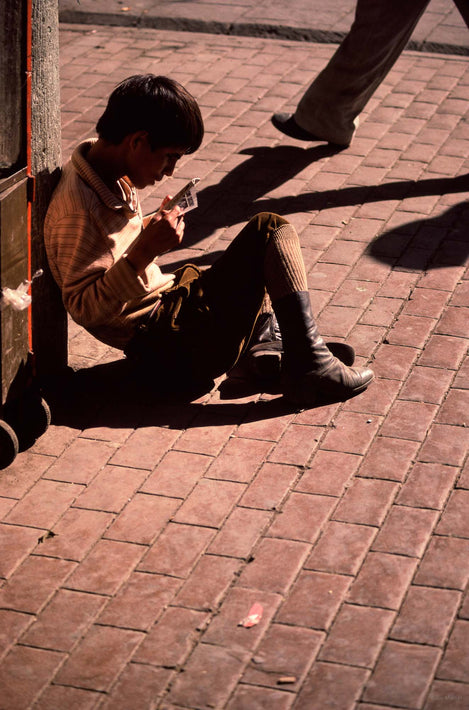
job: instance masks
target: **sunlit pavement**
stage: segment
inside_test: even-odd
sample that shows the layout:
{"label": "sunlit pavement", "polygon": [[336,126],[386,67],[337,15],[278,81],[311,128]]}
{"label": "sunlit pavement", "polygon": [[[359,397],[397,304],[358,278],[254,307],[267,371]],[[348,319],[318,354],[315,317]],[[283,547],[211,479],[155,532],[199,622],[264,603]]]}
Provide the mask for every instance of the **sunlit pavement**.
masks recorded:
{"label": "sunlit pavement", "polygon": [[[184,159],[174,178],[144,193],[143,208],[149,211],[192,176],[200,176],[199,207],[187,216],[184,248],[161,259],[168,270],[186,259],[203,266],[212,262],[251,215],[268,209],[290,218],[301,238],[314,310],[323,335],[353,344],[359,364],[371,363],[377,377],[367,392],[351,400],[297,412],[276,395],[216,382],[212,391],[190,402],[164,400],[149,392],[131,391],[121,355],[70,324],[70,373],[52,394],[53,421],[45,435],[0,473],[0,709],[224,710],[376,710],[393,709],[466,710],[469,706],[469,476],[468,251],[469,59],[463,55],[406,51],[369,103],[351,147],[338,153],[320,143],[300,143],[278,133],[269,120],[274,111],[292,110],[306,87],[336,48],[328,43],[100,24],[61,24],[61,74],[64,159],[78,141],[91,135],[112,86],[127,75],[149,71],[177,78],[199,99],[207,126],[202,150]],[[179,2],[180,17],[191,10],[201,20],[233,21],[227,6]],[[462,23],[439,24],[432,41],[461,47]],[[318,28],[342,32],[354,6],[345,1],[336,27],[317,8]],[[157,13],[150,3],[107,3],[109,11]],[[243,3],[254,23],[261,8],[270,23],[277,3]],[[295,27],[307,2],[277,6]],[[454,19],[451,3],[437,3],[442,19]],[[253,626],[241,624],[257,603]]]}

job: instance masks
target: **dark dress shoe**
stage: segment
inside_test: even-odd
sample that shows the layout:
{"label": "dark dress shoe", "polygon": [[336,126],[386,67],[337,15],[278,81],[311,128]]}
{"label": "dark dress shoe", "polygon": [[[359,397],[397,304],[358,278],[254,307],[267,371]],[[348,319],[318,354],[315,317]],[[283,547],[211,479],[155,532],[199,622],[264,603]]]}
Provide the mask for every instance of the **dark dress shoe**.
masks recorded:
{"label": "dark dress shoe", "polygon": [[[331,145],[339,147],[339,145],[331,142],[317,136],[300,127],[296,122],[293,114],[285,113],[275,113],[271,119],[272,124],[280,131],[291,138],[311,142],[326,142]],[[346,148],[346,145],[340,145],[341,148]]]}

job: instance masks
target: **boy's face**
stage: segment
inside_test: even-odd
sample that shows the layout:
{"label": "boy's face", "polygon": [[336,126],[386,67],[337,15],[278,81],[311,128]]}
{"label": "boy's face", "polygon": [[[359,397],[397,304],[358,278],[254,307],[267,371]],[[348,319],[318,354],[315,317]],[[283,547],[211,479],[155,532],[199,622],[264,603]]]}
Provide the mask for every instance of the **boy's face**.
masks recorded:
{"label": "boy's face", "polygon": [[166,176],[172,176],[178,160],[185,154],[186,150],[183,146],[172,146],[160,148],[152,150],[146,134],[142,134],[135,139],[131,146],[131,153],[129,157],[127,175],[133,183],[138,189],[142,189],[162,180]]}

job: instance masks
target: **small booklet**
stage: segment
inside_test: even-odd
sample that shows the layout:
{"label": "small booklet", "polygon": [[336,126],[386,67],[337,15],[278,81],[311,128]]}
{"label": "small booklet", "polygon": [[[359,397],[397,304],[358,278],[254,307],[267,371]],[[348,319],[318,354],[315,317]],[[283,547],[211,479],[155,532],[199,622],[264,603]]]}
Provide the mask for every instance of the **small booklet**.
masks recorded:
{"label": "small booklet", "polygon": [[178,205],[184,213],[196,208],[198,206],[197,197],[195,186],[200,180],[200,178],[193,178],[165,205],[164,209],[169,210]]}

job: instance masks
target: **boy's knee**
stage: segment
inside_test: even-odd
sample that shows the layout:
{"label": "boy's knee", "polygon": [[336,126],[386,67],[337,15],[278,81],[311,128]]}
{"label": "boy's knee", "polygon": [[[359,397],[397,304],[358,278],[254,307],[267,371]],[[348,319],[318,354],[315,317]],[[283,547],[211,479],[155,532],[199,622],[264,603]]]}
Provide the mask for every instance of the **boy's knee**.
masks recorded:
{"label": "boy's knee", "polygon": [[259,231],[265,229],[268,231],[272,231],[281,226],[282,225],[288,224],[288,220],[274,213],[268,212],[261,212],[254,216],[251,220],[251,222],[255,222],[256,226]]}

